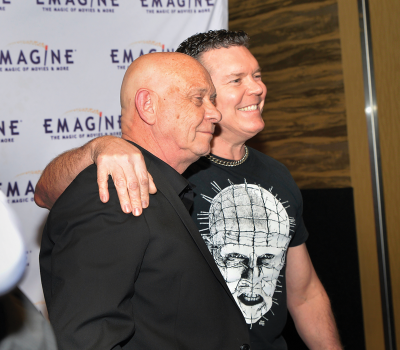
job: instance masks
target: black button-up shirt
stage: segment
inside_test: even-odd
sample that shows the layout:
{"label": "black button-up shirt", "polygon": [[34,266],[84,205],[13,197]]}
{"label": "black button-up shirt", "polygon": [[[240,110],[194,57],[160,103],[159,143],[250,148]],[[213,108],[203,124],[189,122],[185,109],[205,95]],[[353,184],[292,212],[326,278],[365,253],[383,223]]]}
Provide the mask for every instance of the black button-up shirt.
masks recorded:
{"label": "black button-up shirt", "polygon": [[169,165],[154,155],[133,142],[127,141],[134,145],[144,153],[145,153],[155,162],[157,166],[162,172],[164,176],[167,181],[172,187],[177,194],[181,199],[187,210],[189,211],[193,204],[194,200],[194,193],[192,187],[194,186],[188,182],[185,178]]}

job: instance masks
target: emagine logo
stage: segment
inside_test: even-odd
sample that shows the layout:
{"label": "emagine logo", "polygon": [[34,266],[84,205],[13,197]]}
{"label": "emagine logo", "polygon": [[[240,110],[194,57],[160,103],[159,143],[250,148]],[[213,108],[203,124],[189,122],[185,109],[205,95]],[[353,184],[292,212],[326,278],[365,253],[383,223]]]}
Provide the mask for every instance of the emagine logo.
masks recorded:
{"label": "emagine logo", "polygon": [[16,72],[39,71],[68,71],[70,67],[74,64],[74,55],[77,50],[70,48],[63,49],[50,47],[44,43],[31,40],[29,41],[19,41],[8,44],[6,48],[0,49],[0,72]]}
{"label": "emagine logo", "polygon": [[0,120],[0,143],[13,143],[18,135],[20,135],[19,128],[20,124],[23,120],[11,120],[7,121],[3,120]]}
{"label": "emagine logo", "polygon": [[146,13],[151,14],[174,14],[197,13],[202,13],[211,12],[211,10],[214,6],[216,0],[140,0],[142,8],[146,10]]}
{"label": "emagine logo", "polygon": [[119,8],[119,0],[36,0],[36,4],[42,6],[43,12],[67,12],[74,13],[78,12],[83,13],[114,13],[115,9]]}
{"label": "emagine logo", "polygon": [[7,6],[4,5],[9,5],[11,4],[11,0],[0,0],[0,12],[2,11],[6,11],[7,7]]}
{"label": "emagine logo", "polygon": [[57,118],[46,118],[43,123],[44,133],[49,136],[51,140],[88,139],[106,135],[121,136],[121,115],[104,115],[100,110],[89,108],[78,108],[66,112],[61,116]]}
{"label": "emagine logo", "polygon": [[124,49],[111,49],[110,58],[111,56],[111,63],[117,66],[117,69],[121,69],[125,70],[134,60],[141,56],[145,54],[156,52],[174,52],[174,48],[166,48],[164,44],[155,41],[149,40],[145,40],[141,41],[137,41],[130,44]]}
{"label": "emagine logo", "polygon": [[40,170],[35,171],[30,171],[17,175],[13,180],[7,181],[0,181],[0,189],[6,196],[9,204],[14,204],[29,203],[34,201],[34,185],[37,181],[36,176],[41,174]]}

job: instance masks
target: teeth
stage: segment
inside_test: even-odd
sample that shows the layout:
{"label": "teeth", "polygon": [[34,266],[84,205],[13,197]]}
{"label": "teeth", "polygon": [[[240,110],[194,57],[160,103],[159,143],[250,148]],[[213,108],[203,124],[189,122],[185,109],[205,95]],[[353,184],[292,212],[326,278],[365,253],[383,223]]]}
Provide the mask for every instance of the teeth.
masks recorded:
{"label": "teeth", "polygon": [[251,301],[255,301],[259,299],[261,297],[257,294],[251,294],[243,293],[243,295],[245,299],[246,300]]}
{"label": "teeth", "polygon": [[241,111],[253,111],[257,109],[258,107],[258,105],[250,105],[252,106],[248,106],[243,108],[238,109]]}

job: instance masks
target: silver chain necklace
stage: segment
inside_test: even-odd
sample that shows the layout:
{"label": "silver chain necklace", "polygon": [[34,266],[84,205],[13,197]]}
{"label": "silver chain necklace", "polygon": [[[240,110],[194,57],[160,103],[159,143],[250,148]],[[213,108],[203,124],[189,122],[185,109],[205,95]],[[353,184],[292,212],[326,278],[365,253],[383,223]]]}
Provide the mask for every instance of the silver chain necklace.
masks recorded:
{"label": "silver chain necklace", "polygon": [[206,155],[206,158],[215,163],[221,165],[229,167],[232,167],[237,166],[245,162],[248,157],[249,154],[247,146],[245,144],[245,153],[243,157],[239,160],[233,161],[228,160],[224,160],[214,157],[212,154]]}

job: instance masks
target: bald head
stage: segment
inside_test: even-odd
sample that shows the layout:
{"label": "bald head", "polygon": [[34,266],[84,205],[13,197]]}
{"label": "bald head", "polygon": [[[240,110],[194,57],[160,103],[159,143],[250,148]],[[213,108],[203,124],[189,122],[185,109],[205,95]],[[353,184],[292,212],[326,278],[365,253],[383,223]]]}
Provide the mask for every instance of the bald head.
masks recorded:
{"label": "bald head", "polygon": [[209,152],[209,145],[214,129],[214,124],[220,120],[220,115],[214,105],[216,94],[210,75],[200,63],[190,56],[179,53],[152,53],[140,57],[133,62],[126,71],[121,88],[121,106],[122,110],[121,123],[122,137],[135,142],[166,162],[181,172],[182,164],[186,164],[185,168],[201,156]]}
{"label": "bald head", "polygon": [[185,54],[168,52],[169,53],[154,53],[141,56],[130,65],[125,73],[121,88],[121,94],[120,94],[122,113],[127,112],[134,108],[136,92],[140,89],[147,89],[157,93],[160,97],[169,92],[171,85],[179,87],[194,74],[199,78],[203,75],[210,76],[205,69],[197,60]]}

